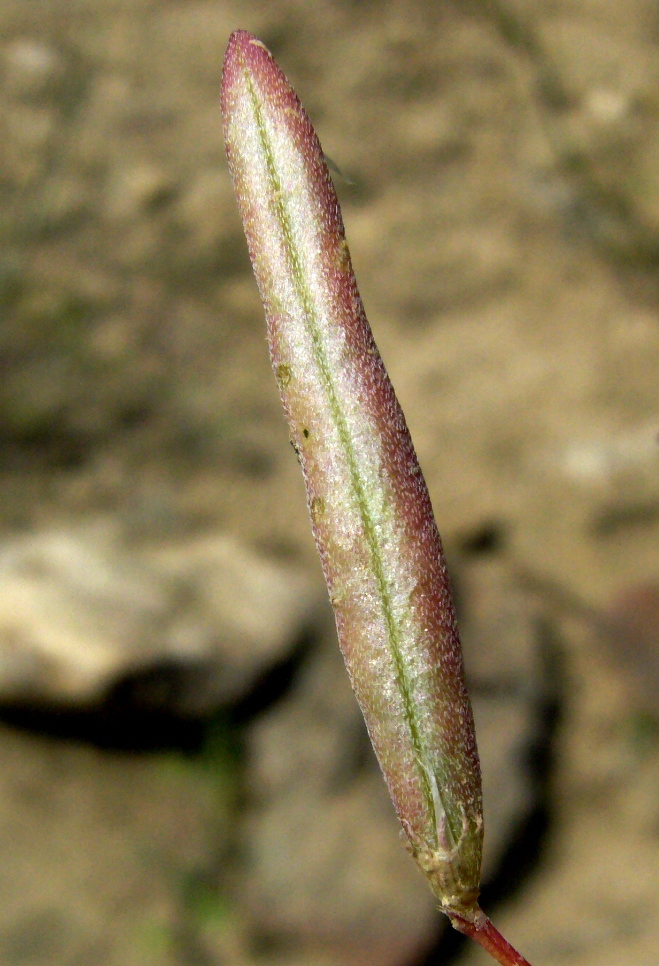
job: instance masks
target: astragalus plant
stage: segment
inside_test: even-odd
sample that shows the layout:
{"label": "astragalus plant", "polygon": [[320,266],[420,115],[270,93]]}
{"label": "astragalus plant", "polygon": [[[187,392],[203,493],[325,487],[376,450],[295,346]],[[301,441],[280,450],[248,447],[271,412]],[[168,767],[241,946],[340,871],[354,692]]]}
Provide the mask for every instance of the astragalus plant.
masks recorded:
{"label": "astragalus plant", "polygon": [[338,201],[318,138],[292,87],[264,45],[247,31],[236,31],[230,38],[223,67],[222,110],[227,155],[253,266],[265,309],[271,360],[306,486],[308,509],[335,616],[341,649],[375,752],[412,853],[452,925],[480,942],[502,965],[526,962],[503,938],[478,906],[483,834],[481,776],[471,707],[465,684],[461,647],[443,552],[427,489],[404,417],[372,335],[357,288]]}

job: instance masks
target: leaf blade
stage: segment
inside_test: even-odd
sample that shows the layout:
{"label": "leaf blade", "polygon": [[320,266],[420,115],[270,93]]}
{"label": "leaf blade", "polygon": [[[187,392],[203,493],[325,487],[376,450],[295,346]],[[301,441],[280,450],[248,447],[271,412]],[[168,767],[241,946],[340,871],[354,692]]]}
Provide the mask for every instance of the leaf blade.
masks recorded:
{"label": "leaf blade", "polygon": [[448,575],[428,493],[404,418],[370,330],[354,277],[339,205],[318,138],[293,89],[259,40],[240,30],[230,40],[223,73],[222,104],[225,141],[252,262],[266,312],[271,359],[305,480],[312,527],[335,613],[343,655],[389,790],[413,851],[445,909],[474,910],[478,891],[482,842],[482,808],[479,764]]}

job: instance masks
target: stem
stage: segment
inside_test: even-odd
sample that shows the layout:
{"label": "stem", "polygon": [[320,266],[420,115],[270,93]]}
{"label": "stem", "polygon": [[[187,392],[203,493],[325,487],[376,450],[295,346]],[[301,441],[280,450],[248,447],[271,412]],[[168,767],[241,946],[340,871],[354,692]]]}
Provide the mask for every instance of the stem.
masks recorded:
{"label": "stem", "polygon": [[505,939],[489,919],[483,914],[476,916],[474,921],[453,912],[450,917],[452,924],[456,930],[472,938],[478,943],[502,966],[530,966],[529,962]]}

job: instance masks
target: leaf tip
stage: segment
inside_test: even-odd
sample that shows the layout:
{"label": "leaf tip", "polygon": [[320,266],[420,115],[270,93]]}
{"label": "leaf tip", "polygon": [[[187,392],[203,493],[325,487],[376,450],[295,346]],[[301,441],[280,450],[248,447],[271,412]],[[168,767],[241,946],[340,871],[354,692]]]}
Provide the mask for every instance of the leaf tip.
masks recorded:
{"label": "leaf tip", "polygon": [[240,29],[235,31],[230,35],[225,54],[223,72],[223,87],[225,78],[231,79],[237,69],[243,66],[253,67],[260,63],[273,62],[272,55],[264,43],[248,31]]}

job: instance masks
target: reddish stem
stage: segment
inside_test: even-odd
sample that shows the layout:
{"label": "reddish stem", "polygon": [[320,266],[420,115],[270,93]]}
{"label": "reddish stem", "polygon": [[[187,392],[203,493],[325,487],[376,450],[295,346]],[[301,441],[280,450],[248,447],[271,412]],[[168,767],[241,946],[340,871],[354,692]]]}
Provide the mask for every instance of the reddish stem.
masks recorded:
{"label": "reddish stem", "polygon": [[505,939],[489,919],[485,915],[476,916],[474,921],[456,914],[451,914],[451,922],[457,930],[472,938],[484,948],[502,966],[530,966],[529,962]]}

